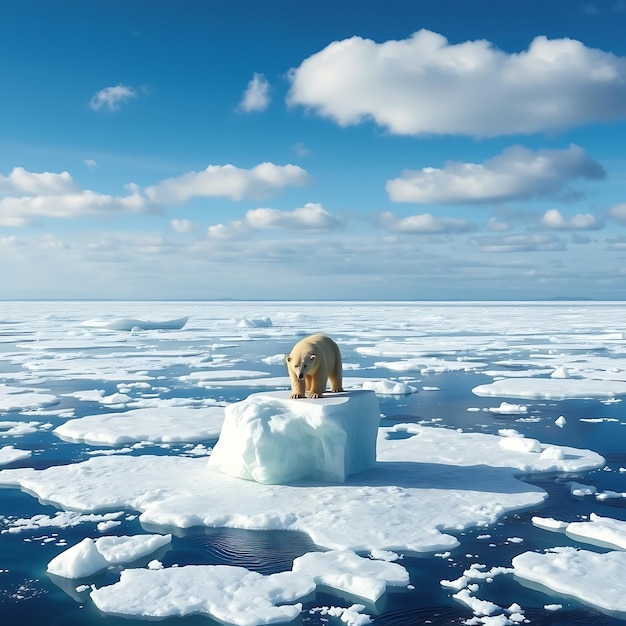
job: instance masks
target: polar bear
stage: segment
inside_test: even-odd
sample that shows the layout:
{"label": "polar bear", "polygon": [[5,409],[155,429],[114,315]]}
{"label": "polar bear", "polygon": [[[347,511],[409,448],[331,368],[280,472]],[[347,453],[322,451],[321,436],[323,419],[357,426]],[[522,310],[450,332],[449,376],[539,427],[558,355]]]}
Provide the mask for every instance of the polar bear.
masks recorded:
{"label": "polar bear", "polygon": [[326,335],[320,334],[314,334],[299,341],[293,348],[290,355],[285,358],[291,381],[292,389],[291,398],[305,398],[308,391],[309,398],[321,398],[326,389],[327,380],[330,380],[332,392],[342,392],[342,363],[340,350],[336,343]]}

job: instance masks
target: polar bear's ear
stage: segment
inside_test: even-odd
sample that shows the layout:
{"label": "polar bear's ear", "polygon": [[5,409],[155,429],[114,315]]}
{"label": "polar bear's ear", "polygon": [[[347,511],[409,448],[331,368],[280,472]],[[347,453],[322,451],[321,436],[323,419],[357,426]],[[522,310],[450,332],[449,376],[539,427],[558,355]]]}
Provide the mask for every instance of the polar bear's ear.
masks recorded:
{"label": "polar bear's ear", "polygon": [[286,362],[291,362],[291,356],[287,356],[286,358]]}

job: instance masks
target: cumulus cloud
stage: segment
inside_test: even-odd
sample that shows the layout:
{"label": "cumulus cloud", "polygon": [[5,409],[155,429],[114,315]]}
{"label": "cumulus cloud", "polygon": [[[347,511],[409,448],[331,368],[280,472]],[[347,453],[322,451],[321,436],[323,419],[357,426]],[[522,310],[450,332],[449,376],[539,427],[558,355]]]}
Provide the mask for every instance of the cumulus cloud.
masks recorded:
{"label": "cumulus cloud", "polygon": [[29,172],[22,167],[14,167],[7,177],[0,174],[0,193],[7,194],[15,193],[28,195],[45,194],[55,195],[73,192],[78,189],[69,173],[66,171],[59,173],[52,173],[48,172],[38,173]]}
{"label": "cumulus cloud", "polygon": [[113,196],[86,190],[68,194],[13,197],[6,197],[0,200],[0,226],[24,226],[28,224],[36,217],[63,218],[71,218],[98,215],[105,215],[114,212],[129,212],[138,213],[147,211],[149,207],[145,197],[135,190],[124,196]]}
{"label": "cumulus cloud", "polygon": [[30,172],[21,167],[15,167],[8,176],[0,176],[0,194],[4,196],[0,200],[0,225],[15,227],[27,225],[36,217],[66,218],[108,214],[112,212],[146,212],[149,208],[149,204],[136,184],[127,185],[127,196],[113,196],[79,188],[68,172],[54,173],[48,172],[38,173]]}
{"label": "cumulus cloud", "polygon": [[249,169],[242,169],[229,164],[225,165],[209,165],[205,170],[198,172],[192,171],[177,177],[165,179],[155,186],[146,189],[147,198],[157,203],[183,202],[193,197],[225,197],[234,200],[241,200],[245,198],[260,199],[272,196],[287,186],[305,186],[311,183],[311,177],[304,169],[292,164],[281,166],[266,162]]}
{"label": "cumulus cloud", "polygon": [[552,197],[569,192],[565,186],[569,181],[582,178],[593,180],[603,179],[606,175],[602,166],[588,156],[580,146],[572,145],[563,150],[545,149],[533,151],[517,144],[506,149],[500,154],[482,164],[450,162],[442,169],[427,167],[420,170],[405,170],[401,177],[387,181],[386,188],[391,200],[398,202],[431,203],[491,203],[515,200],[524,200],[533,197]]}
{"label": "cumulus cloud", "polygon": [[269,95],[269,83],[263,74],[255,73],[249,82],[240,102],[237,108],[240,111],[248,113],[253,112],[265,111],[269,105],[270,100]]}
{"label": "cumulus cloud", "polygon": [[260,208],[247,211],[243,219],[234,221],[228,224],[220,224],[209,227],[208,231],[209,237],[217,239],[232,239],[248,235],[255,231],[272,229],[295,230],[333,230],[341,227],[341,222],[318,203],[308,203],[303,206],[292,211],[282,211],[270,208]]}
{"label": "cumulus cloud", "polygon": [[120,105],[133,98],[137,97],[137,91],[130,86],[120,85],[105,88],[97,92],[91,99],[89,103],[90,107],[96,111],[102,110],[117,111],[120,109]]}
{"label": "cumulus cloud", "polygon": [[561,212],[556,209],[547,210],[541,219],[540,224],[543,228],[555,230],[598,230],[603,227],[596,217],[591,214],[578,214],[570,218],[565,217]]}
{"label": "cumulus cloud", "polygon": [[396,217],[392,212],[385,212],[380,217],[380,224],[389,232],[405,234],[447,234],[467,232],[474,229],[474,226],[465,220],[450,218],[437,218],[428,213],[401,218]]}
{"label": "cumulus cloud", "polygon": [[524,233],[500,237],[492,236],[477,237],[472,239],[472,243],[482,252],[498,252],[502,253],[511,252],[529,252],[564,251],[566,247],[563,241],[551,235],[543,233]]}
{"label": "cumulus cloud", "polygon": [[303,207],[297,208],[290,212],[286,212],[268,208],[260,208],[251,210],[246,213],[245,220],[250,227],[256,229],[278,228],[289,229],[333,229],[338,227],[340,223],[337,219],[323,208],[321,204],[315,203],[308,203]]}
{"label": "cumulus cloud", "polygon": [[536,37],[526,50],[516,53],[503,52],[484,39],[453,44],[440,34],[426,30],[420,30],[407,39],[377,43],[357,36],[332,43],[303,61],[299,67],[290,69],[290,88],[287,98],[289,105],[301,105],[343,126],[358,124],[370,120],[392,133],[401,135],[456,134],[485,137],[523,133],[547,132],[584,125],[593,122],[613,121],[626,118],[626,59],[598,49],[589,48],[577,40]]}
{"label": "cumulus cloud", "polygon": [[193,222],[187,219],[172,219],[170,223],[172,230],[178,233],[186,233],[190,232],[194,230],[195,226]]}

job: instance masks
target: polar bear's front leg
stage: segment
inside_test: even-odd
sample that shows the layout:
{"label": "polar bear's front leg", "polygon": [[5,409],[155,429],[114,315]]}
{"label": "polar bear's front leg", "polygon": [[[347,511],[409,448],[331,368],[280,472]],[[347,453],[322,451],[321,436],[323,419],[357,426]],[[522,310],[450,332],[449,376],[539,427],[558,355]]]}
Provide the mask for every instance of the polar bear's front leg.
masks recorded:
{"label": "polar bear's front leg", "polygon": [[304,398],[306,397],[305,388],[305,380],[300,378],[294,373],[290,371],[290,376],[292,389],[292,393],[290,397],[293,399]]}
{"label": "polar bear's front leg", "polygon": [[320,367],[316,372],[314,376],[311,376],[311,381],[309,390],[309,398],[315,399],[323,397],[323,395],[326,390],[326,385],[328,377],[326,369]]}

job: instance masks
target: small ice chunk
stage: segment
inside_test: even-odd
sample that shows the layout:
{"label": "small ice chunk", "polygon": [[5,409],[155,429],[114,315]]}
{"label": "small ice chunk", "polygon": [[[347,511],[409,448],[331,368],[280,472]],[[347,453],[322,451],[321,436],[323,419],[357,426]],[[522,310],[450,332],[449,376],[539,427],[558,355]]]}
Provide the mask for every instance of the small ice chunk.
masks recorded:
{"label": "small ice chunk", "polygon": [[487,410],[492,413],[505,415],[509,415],[526,414],[528,409],[526,405],[517,404],[513,404],[506,402],[501,402],[500,407],[492,407]]}
{"label": "small ice chunk", "polygon": [[584,484],[573,481],[570,481],[566,484],[570,487],[571,495],[575,497],[583,497],[593,495],[597,492],[596,486]]}
{"label": "small ice chunk", "polygon": [[293,565],[293,571],[311,576],[317,583],[367,599],[374,602],[385,592],[388,585],[406,587],[409,583],[409,575],[407,570],[402,566],[396,563],[374,560],[361,557],[351,550],[336,550],[325,552],[311,552],[295,559]]}
{"label": "small ice chunk", "polygon": [[54,558],[48,563],[47,570],[49,573],[66,578],[83,578],[105,569],[110,565],[104,556],[98,550],[93,539],[87,537],[77,544],[66,550]]}
{"label": "small ice chunk", "polygon": [[372,390],[378,395],[383,395],[387,396],[394,395],[409,395],[417,392],[419,390],[416,387],[400,382],[385,379],[383,380],[367,380],[362,383],[362,388],[366,390]]}
{"label": "small ice chunk", "polygon": [[12,463],[16,461],[23,460],[30,457],[33,451],[16,449],[11,445],[0,447],[0,466]]}
{"label": "small ice chunk", "polygon": [[499,444],[502,448],[518,452],[527,452],[529,453],[542,452],[542,448],[541,444],[537,439],[527,438],[520,436],[507,436],[500,439]]}
{"label": "small ice chunk", "polygon": [[479,599],[471,595],[470,589],[465,588],[456,593],[452,597],[467,605],[477,616],[487,616],[491,615],[502,608],[492,602]]}
{"label": "small ice chunk", "polygon": [[580,541],[583,541],[604,547],[615,548],[621,550],[626,550],[626,521],[599,516],[592,512],[588,522],[573,522],[568,525],[566,529],[566,534]]}
{"label": "small ice chunk", "polygon": [[540,457],[541,459],[554,460],[564,460],[565,456],[563,449],[558,447],[552,446],[548,446],[541,452]]}
{"label": "small ice chunk", "polygon": [[565,417],[561,415],[555,420],[555,424],[560,427],[562,428],[563,427],[566,425],[567,421]]}
{"label": "small ice chunk", "polygon": [[565,531],[566,527],[568,526],[569,522],[560,521],[553,518],[546,518],[542,517],[534,516],[531,520],[534,525],[545,530],[556,531]]}
{"label": "small ice chunk", "polygon": [[570,374],[568,370],[565,366],[560,366],[553,371],[551,375],[551,378],[560,379],[565,379],[570,378]]}
{"label": "small ice chunk", "polygon": [[118,565],[131,562],[149,554],[170,543],[171,535],[151,534],[153,535],[119,536],[113,536],[101,537],[95,540],[87,537],[77,544],[67,549],[49,562],[47,572],[67,578],[80,578],[92,575],[107,568],[111,565]]}
{"label": "small ice chunk", "polygon": [[373,559],[386,561],[391,562],[399,560],[402,557],[395,552],[387,550],[375,549],[370,550],[370,555]]}

